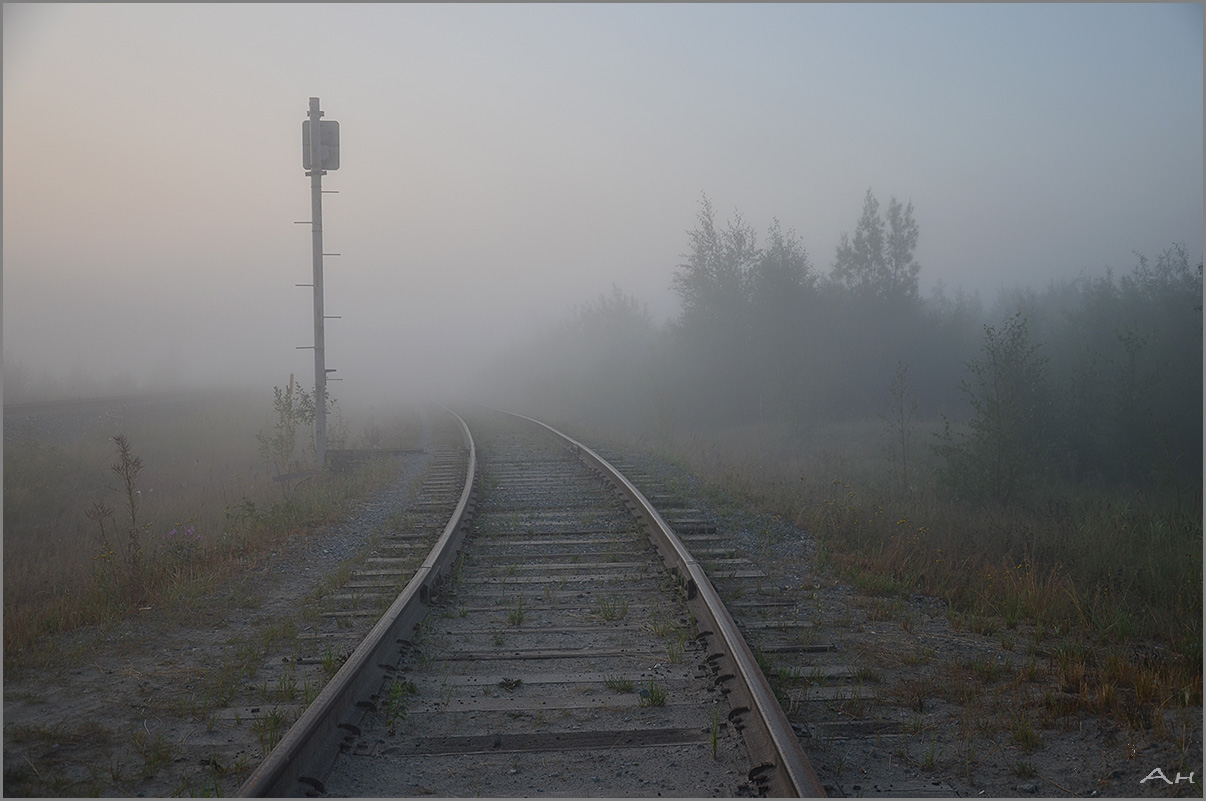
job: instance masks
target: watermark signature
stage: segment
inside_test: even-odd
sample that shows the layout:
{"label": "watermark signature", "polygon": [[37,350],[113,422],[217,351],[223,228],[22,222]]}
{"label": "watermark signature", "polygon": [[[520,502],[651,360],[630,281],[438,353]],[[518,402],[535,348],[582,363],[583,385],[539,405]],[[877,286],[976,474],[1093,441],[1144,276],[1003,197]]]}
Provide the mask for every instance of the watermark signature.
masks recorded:
{"label": "watermark signature", "polygon": [[1164,782],[1169,785],[1174,785],[1186,781],[1190,784],[1194,784],[1194,773],[1190,772],[1186,777],[1178,771],[1175,775],[1175,779],[1170,779],[1160,768],[1156,768],[1138,783],[1143,784],[1149,781],[1154,780],[1159,780]]}

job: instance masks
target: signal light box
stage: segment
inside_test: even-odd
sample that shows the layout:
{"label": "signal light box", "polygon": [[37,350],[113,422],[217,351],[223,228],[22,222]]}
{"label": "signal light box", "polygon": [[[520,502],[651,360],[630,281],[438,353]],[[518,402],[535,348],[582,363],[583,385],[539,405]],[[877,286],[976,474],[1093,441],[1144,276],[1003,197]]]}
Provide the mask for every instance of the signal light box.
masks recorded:
{"label": "signal light box", "polygon": [[[339,169],[339,125],[338,121],[320,120],[319,125],[320,136],[318,144],[319,159],[320,163],[319,169],[329,171]],[[303,168],[307,171],[311,169],[310,141],[310,120],[304,120],[302,126]]]}

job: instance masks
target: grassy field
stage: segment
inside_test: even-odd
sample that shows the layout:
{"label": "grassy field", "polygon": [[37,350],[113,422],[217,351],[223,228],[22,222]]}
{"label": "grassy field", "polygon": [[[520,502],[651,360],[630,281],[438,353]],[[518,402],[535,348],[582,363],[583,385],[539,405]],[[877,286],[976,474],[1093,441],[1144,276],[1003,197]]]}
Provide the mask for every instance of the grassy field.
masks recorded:
{"label": "grassy field", "polygon": [[1163,710],[1202,705],[1202,492],[1200,486],[1110,492],[1103,488],[1051,487],[1039,501],[1010,507],[973,505],[946,498],[933,489],[931,458],[926,445],[938,425],[917,425],[915,453],[907,484],[901,482],[900,460],[891,460],[892,437],[880,420],[803,430],[760,426],[668,438],[646,444],[700,476],[715,491],[718,502],[745,504],[782,517],[819,537],[822,559],[866,595],[886,597],[926,594],[947,600],[951,625],[1007,637],[1022,624],[1036,637],[1035,652],[1046,654],[1060,672],[1064,692],[1050,702],[1077,711],[1117,714],[1133,726],[1151,726]]}
{"label": "grassy field", "polygon": [[[369,466],[355,473],[304,481],[285,492],[261,456],[256,435],[273,427],[271,393],[262,398],[244,394],[47,412],[34,418],[6,419],[4,458],[4,647],[8,664],[45,635],[89,624],[102,624],[143,607],[169,605],[182,596],[210,588],[228,571],[253,562],[276,541],[338,517],[351,501],[388,479],[387,468]],[[417,411],[407,410],[396,415],[362,415],[355,434],[349,422],[335,418],[330,447],[403,447],[417,444],[382,432],[417,432]],[[124,436],[130,449],[124,461],[113,437]]]}

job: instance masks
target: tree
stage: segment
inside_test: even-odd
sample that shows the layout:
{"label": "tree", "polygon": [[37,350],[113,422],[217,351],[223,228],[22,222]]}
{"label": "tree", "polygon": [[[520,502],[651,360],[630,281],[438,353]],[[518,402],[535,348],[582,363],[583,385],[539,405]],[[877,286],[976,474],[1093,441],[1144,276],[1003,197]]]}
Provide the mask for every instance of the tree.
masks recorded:
{"label": "tree", "polygon": [[853,240],[843,231],[837,249],[831,278],[840,285],[857,294],[888,300],[904,298],[914,300],[918,297],[918,280],[920,268],[914,257],[920,229],[914,218],[912,201],[903,206],[894,196],[889,200],[886,223],[879,211],[879,203],[869,187],[865,196],[863,210],[856,227]]}
{"label": "tree", "polygon": [[960,391],[967,397],[973,413],[966,433],[956,437],[947,419],[935,450],[946,462],[941,481],[957,494],[978,498],[989,498],[1006,505],[1021,498],[1031,482],[1044,472],[1047,435],[1045,427],[1047,397],[1046,382],[1046,359],[1038,354],[1039,346],[1030,342],[1026,317],[1018,310],[1000,328],[986,325],[981,357],[966,365],[972,377],[961,382]]}
{"label": "tree", "polygon": [[682,302],[684,320],[698,319],[707,324],[729,325],[744,316],[749,274],[760,255],[753,229],[744,222],[738,213],[723,231],[716,226],[715,214],[709,199],[704,195],[697,218],[697,227],[688,232],[690,251],[672,279],[672,286]]}
{"label": "tree", "polygon": [[756,392],[751,392],[756,366],[751,354],[750,276],[761,255],[753,229],[737,214],[723,229],[717,227],[711,203],[706,196],[702,200],[696,228],[688,232],[690,251],[672,279],[672,286],[682,301],[683,311],[673,332],[684,358],[681,366],[692,406],[703,417],[731,420],[749,416],[756,406]]}
{"label": "tree", "polygon": [[872,293],[886,271],[884,261],[885,225],[879,213],[879,203],[869,187],[865,196],[863,210],[855,229],[853,242],[844,231],[840,238],[832,273],[833,277],[837,282],[856,293]]}
{"label": "tree", "polygon": [[1116,279],[1111,271],[1098,278],[1083,276],[1070,283],[1054,284],[1037,300],[1034,319],[1045,320],[1050,332],[1045,337],[1053,382],[1057,439],[1069,476],[1149,486],[1201,485],[1202,395],[1201,276],[1182,246],[1172,246],[1152,262],[1140,255],[1135,270]]}
{"label": "tree", "polygon": [[[275,418],[272,435],[261,433],[256,435],[262,457],[275,472],[278,479],[302,472],[303,468],[296,453],[299,430],[308,430],[314,423],[316,411],[314,396],[296,384],[291,374],[288,389],[274,387],[273,407]],[[282,480],[282,491],[288,494],[288,483]]]}
{"label": "tree", "polygon": [[799,406],[812,353],[818,339],[815,297],[816,278],[804,247],[794,231],[784,233],[776,218],[768,231],[767,242],[749,275],[749,300],[751,323],[751,344],[758,367],[757,380],[759,417],[782,416]]}
{"label": "tree", "polygon": [[1115,335],[1122,352],[1118,353],[1115,394],[1118,403],[1115,439],[1122,444],[1130,480],[1140,483],[1172,479],[1187,468],[1199,483],[1202,460],[1202,273],[1192,265],[1183,245],[1175,244],[1158,255],[1154,264],[1138,253],[1139,264],[1120,280],[1120,290],[1128,312],[1116,322]]}
{"label": "tree", "polygon": [[889,390],[892,399],[888,412],[880,416],[887,425],[888,442],[886,448],[889,462],[898,470],[900,497],[907,498],[909,494],[909,470],[910,460],[913,454],[913,437],[918,408],[917,401],[908,377],[907,367],[902,363],[898,363],[897,369]]}
{"label": "tree", "polygon": [[778,220],[774,219],[768,233],[767,246],[761,251],[749,274],[749,287],[751,299],[756,309],[762,310],[797,305],[803,294],[815,285],[815,277],[805,249],[794,230],[784,234]]}
{"label": "tree", "polygon": [[913,216],[913,206],[911,201],[904,207],[893,196],[889,202],[887,214],[887,224],[888,230],[885,257],[885,264],[887,271],[886,279],[889,296],[915,299],[918,295],[918,282],[920,266],[913,257],[919,234],[919,227]]}
{"label": "tree", "polygon": [[652,324],[647,307],[634,295],[626,294],[613,282],[611,295],[601,293],[594,303],[575,306],[572,316],[573,325],[589,335],[609,334],[613,337],[631,337],[640,331],[651,328]]}
{"label": "tree", "polygon": [[569,318],[555,327],[548,346],[555,378],[549,389],[565,403],[588,413],[592,419],[616,421],[635,416],[647,406],[653,391],[653,364],[658,333],[644,303],[613,284],[610,294],[600,294],[594,302],[575,306]]}

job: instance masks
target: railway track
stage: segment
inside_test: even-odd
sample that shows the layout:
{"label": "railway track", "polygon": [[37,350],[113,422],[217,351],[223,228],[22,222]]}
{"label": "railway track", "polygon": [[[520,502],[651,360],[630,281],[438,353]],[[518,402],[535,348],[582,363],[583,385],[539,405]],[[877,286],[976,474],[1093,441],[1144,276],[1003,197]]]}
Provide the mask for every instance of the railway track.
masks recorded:
{"label": "railway track", "polygon": [[[463,424],[466,480],[452,518],[405,588],[332,680],[239,791],[242,796],[323,794],[363,796],[538,795],[820,796],[824,794],[764,676],[702,566],[646,498],[591,450],[531,419],[484,414],[475,440]],[[742,570],[712,551],[713,569],[740,577]],[[677,515],[683,537],[708,535],[688,518]],[[380,563],[384,574],[406,563]]]}

